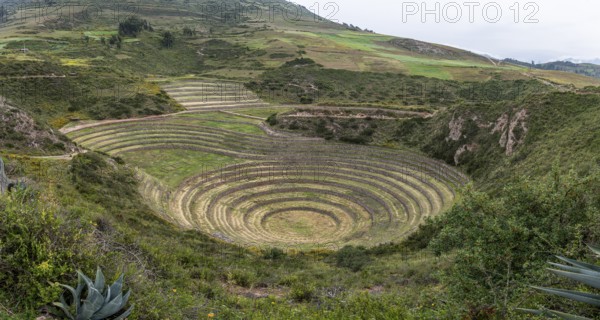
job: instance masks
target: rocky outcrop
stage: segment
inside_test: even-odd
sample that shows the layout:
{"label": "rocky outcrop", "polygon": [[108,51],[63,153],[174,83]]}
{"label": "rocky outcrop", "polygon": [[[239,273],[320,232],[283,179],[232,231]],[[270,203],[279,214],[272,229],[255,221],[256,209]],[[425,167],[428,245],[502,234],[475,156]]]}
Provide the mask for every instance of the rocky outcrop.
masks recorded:
{"label": "rocky outcrop", "polygon": [[457,141],[461,139],[463,127],[465,121],[460,115],[458,118],[454,118],[454,115],[451,121],[450,120],[449,127],[450,131],[449,135],[446,139],[446,141]]}
{"label": "rocky outcrop", "polygon": [[499,143],[501,147],[505,149],[505,155],[510,156],[513,154],[516,147],[524,142],[528,130],[526,121],[528,114],[526,109],[522,109],[516,113],[511,118],[508,113],[503,114],[496,122],[492,134],[499,132],[501,133]]}
{"label": "rocky outcrop", "polygon": [[[512,155],[515,147],[523,143],[527,133],[528,129],[526,125],[527,112],[524,108],[516,114],[513,118],[510,124],[507,135],[506,152],[507,155]],[[520,129],[520,134],[517,135],[517,129]]]}
{"label": "rocky outcrop", "polygon": [[44,153],[66,153],[78,151],[78,148],[67,139],[54,130],[38,123],[26,112],[10,105],[0,96],[0,135],[0,148],[7,149],[36,151]]}
{"label": "rocky outcrop", "polygon": [[477,115],[464,114],[459,116],[453,115],[448,124],[450,130],[448,136],[445,138],[446,142],[459,141],[464,143],[457,148],[454,155],[454,163],[458,165],[463,154],[467,152],[474,152],[482,146],[476,142],[477,136],[469,136],[465,133],[467,121],[473,121],[480,130],[478,136],[482,132],[489,132],[489,134],[500,133],[499,145],[504,149],[504,153],[508,156],[513,155],[517,147],[524,143],[528,130],[527,123],[528,113],[526,109],[514,109],[512,113],[506,112],[494,121],[486,122]]}
{"label": "rocky outcrop", "polygon": [[0,160],[0,194],[2,194],[6,192],[8,188],[9,181],[8,178],[5,173],[4,163],[1,157]]}
{"label": "rocky outcrop", "polygon": [[466,144],[462,146],[458,149],[457,150],[454,156],[454,159],[455,165],[459,165],[460,163],[460,158],[462,154],[468,151],[468,152],[472,152],[477,150],[479,148],[479,144],[475,143],[470,143],[472,144]]}

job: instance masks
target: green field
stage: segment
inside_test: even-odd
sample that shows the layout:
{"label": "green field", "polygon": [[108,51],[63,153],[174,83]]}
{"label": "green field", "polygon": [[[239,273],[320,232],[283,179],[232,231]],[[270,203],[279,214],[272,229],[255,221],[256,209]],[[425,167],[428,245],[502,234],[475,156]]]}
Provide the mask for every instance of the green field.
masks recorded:
{"label": "green field", "polygon": [[237,160],[231,157],[202,152],[187,150],[145,150],[124,154],[123,157],[128,163],[146,172],[162,181],[171,188],[175,188],[181,184],[185,178],[220,168],[238,162]]}

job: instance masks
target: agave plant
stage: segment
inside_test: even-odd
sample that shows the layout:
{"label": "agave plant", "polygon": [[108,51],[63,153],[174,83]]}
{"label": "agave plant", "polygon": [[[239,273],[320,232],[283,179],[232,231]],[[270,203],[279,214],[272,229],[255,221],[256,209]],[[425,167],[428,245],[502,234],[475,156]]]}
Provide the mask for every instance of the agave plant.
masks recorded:
{"label": "agave plant", "polygon": [[[590,264],[566,258],[561,256],[556,257],[567,264],[549,263],[557,269],[549,268],[550,271],[558,275],[577,281],[595,288],[600,289],[600,266]],[[532,286],[534,288],[547,293],[559,296],[581,302],[595,306],[600,307],[600,295],[596,294],[567,290]],[[534,314],[553,318],[557,318],[571,320],[583,320],[588,318],[583,317],[560,312],[552,310],[541,310],[521,309],[519,310]],[[600,256],[600,248],[590,246],[590,248],[596,255]]]}
{"label": "agave plant", "polygon": [[[80,271],[77,271],[78,275],[78,283],[76,288],[66,285],[60,284],[72,295],[71,299],[67,299],[64,294],[61,295],[60,302],[54,302],[53,305],[61,309],[64,314],[68,319],[75,320],[97,320],[110,318],[116,320],[121,320],[126,318],[133,310],[133,306],[123,312],[123,310],[130,296],[131,290],[123,295],[122,290],[124,277],[122,273],[117,280],[111,285],[105,287],[105,278],[100,268],[97,268],[96,277],[94,282]],[[68,305],[67,301],[71,302]]]}

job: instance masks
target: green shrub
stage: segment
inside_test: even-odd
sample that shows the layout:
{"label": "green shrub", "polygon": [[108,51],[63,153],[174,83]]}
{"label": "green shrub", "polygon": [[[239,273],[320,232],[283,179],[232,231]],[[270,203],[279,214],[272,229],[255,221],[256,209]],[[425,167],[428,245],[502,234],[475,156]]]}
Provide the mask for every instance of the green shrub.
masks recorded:
{"label": "green shrub", "polygon": [[315,61],[309,58],[297,58],[295,59],[287,62],[282,66],[285,67],[293,67],[302,66],[317,65]]}
{"label": "green shrub", "polygon": [[175,37],[174,34],[169,31],[166,31],[162,33],[161,45],[166,48],[171,48],[173,45],[175,41]]}
{"label": "green shrub", "polygon": [[277,125],[278,121],[277,120],[277,113],[274,113],[268,117],[266,121],[269,125],[273,126]]}
{"label": "green shrub", "polygon": [[76,219],[66,212],[58,212],[48,201],[39,199],[39,195],[35,194],[29,189],[23,189],[0,197],[0,292],[10,292],[11,296],[5,298],[17,302],[20,308],[36,308],[55,299],[62,291],[58,284],[47,285],[68,279],[67,274],[74,272],[74,265],[83,268],[89,267],[94,260],[94,246],[89,236],[91,227],[89,223]]}
{"label": "green shrub", "polygon": [[295,283],[291,288],[290,293],[290,298],[297,302],[308,302],[312,300],[315,296],[316,292],[316,287],[314,284],[305,282],[305,281]]}
{"label": "green shrub", "polygon": [[363,268],[371,262],[371,258],[367,253],[367,248],[360,246],[356,247],[352,246],[345,246],[334,254],[335,262],[336,266],[341,267],[347,268],[355,272],[362,270]]}
{"label": "green shrub", "polygon": [[278,260],[283,258],[286,257],[286,253],[281,249],[277,248],[268,248],[270,249],[266,249],[263,253],[263,258],[265,259],[274,260]]}
{"label": "green shrub", "polygon": [[251,287],[255,281],[256,277],[254,274],[249,271],[242,269],[236,269],[238,268],[229,270],[225,274],[225,279],[228,283],[239,286],[247,288]]}

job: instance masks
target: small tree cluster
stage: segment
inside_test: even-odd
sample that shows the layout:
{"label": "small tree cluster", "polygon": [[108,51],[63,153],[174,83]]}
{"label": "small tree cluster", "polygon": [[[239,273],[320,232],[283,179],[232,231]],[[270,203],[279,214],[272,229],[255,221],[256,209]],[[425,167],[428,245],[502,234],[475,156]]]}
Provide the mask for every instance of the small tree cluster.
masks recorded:
{"label": "small tree cluster", "polygon": [[141,31],[145,30],[149,31],[153,31],[153,29],[149,23],[145,20],[135,16],[133,16],[128,18],[128,19],[124,21],[119,23],[119,35],[124,36],[131,36],[136,37]]}
{"label": "small tree cluster", "polygon": [[115,44],[117,48],[120,49],[122,45],[122,39],[120,36],[116,35],[112,35],[111,38],[109,38],[108,42],[110,46],[115,46]]}
{"label": "small tree cluster", "polygon": [[175,41],[175,38],[173,34],[169,31],[166,31],[162,33],[161,45],[166,48],[171,48],[173,45]]}

